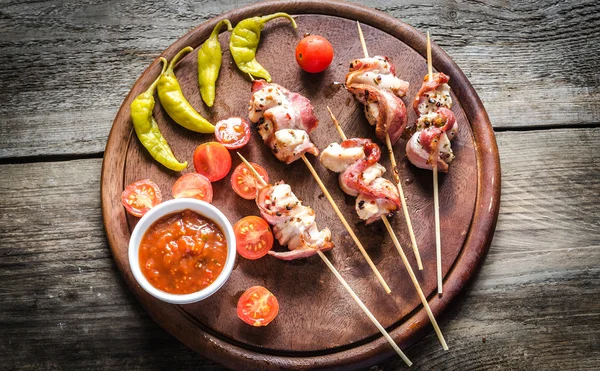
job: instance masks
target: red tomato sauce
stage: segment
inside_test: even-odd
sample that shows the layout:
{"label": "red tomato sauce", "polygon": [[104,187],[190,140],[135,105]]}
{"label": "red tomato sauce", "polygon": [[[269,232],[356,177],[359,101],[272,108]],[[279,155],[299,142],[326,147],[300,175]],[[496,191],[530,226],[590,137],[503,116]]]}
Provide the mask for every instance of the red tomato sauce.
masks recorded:
{"label": "red tomato sauce", "polygon": [[227,244],[224,234],[217,224],[211,220],[191,210],[187,210],[167,215],[153,223],[143,237],[141,243],[139,253],[139,261],[142,272],[148,281],[156,288],[172,294],[187,294],[201,290],[211,284],[219,275],[223,269],[227,256]]}

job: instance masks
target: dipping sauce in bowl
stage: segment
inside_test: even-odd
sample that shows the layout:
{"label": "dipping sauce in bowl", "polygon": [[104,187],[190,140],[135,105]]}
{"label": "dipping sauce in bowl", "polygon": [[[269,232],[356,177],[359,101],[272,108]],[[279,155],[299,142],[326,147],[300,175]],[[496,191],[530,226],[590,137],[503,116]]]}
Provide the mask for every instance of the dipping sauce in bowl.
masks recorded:
{"label": "dipping sauce in bowl", "polygon": [[225,264],[227,256],[227,246],[225,235],[216,223],[192,210],[187,209],[182,211],[164,216],[152,224],[142,238],[139,250],[139,261],[142,272],[148,281],[155,287],[162,291],[174,294],[189,294],[203,289],[211,284],[221,273]]}
{"label": "dipping sauce in bowl", "polygon": [[151,295],[165,302],[176,304],[185,304],[197,302],[211,296],[223,286],[232,273],[236,255],[236,240],[232,225],[218,208],[203,201],[187,198],[179,198],[166,201],[153,208],[139,220],[131,235],[128,254],[131,271],[138,284]]}

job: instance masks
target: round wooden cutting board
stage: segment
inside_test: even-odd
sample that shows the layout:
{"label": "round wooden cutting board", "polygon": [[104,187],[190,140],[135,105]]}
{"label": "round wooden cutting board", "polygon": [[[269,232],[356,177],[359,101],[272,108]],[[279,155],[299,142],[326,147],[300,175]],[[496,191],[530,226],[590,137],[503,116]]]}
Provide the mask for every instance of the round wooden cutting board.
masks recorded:
{"label": "round wooden cutting board", "polygon": [[[134,134],[130,118],[129,104],[160,74],[160,64],[157,58],[139,78],[117,114],[107,143],[102,172],[102,208],[108,240],[119,269],[142,304],[157,322],[184,343],[207,357],[236,369],[261,368],[356,368],[370,366],[396,354],[317,256],[289,263],[268,256],[253,262],[238,256],[231,278],[220,291],[202,302],[189,305],[172,305],[161,302],[147,294],[138,286],[131,273],[127,256],[128,240],[137,219],[126,214],[119,198],[124,187],[135,180],[150,178],[161,187],[164,199],[170,199],[171,187],[180,174],[167,170],[152,159]],[[289,1],[254,5],[224,14],[201,25],[171,45],[162,55],[169,59],[185,46],[199,47],[220,19],[227,18],[234,24],[245,18],[282,11],[296,16],[298,28],[294,30],[286,19],[273,20],[265,26],[257,58],[270,72],[275,82],[310,99],[320,120],[319,127],[311,133],[312,140],[321,149],[340,139],[327,114],[326,106],[330,106],[349,137],[364,137],[376,140],[373,128],[368,125],[361,106],[343,89],[331,83],[343,80],[351,60],[362,57],[355,20],[360,20],[370,54],[391,57],[399,77],[411,83],[406,99],[409,123],[417,120],[410,104],[427,70],[424,35],[404,23],[371,9],[340,2]],[[452,145],[457,157],[448,174],[440,174],[440,211],[443,255],[444,295],[436,295],[436,263],[431,172],[414,168],[405,158],[405,139],[401,139],[394,148],[424,266],[424,271],[418,272],[402,212],[390,219],[437,319],[479,266],[492,239],[498,212],[500,193],[500,168],[496,143],[488,117],[478,97],[464,75],[446,53],[433,45],[433,68],[449,74],[459,132]],[[260,164],[268,170],[271,181],[285,180],[304,203],[315,208],[319,228],[331,228],[336,248],[326,254],[350,285],[404,350],[426,332],[432,331],[428,318],[398,254],[381,222],[365,226],[354,213],[354,199],[343,195],[337,184],[337,175],[329,172],[316,159],[308,156],[392,290],[387,296],[301,160],[287,166],[275,159],[254,130],[250,143],[240,151],[249,160]],[[229,32],[219,35],[224,57],[214,106],[209,110],[198,94],[196,52],[188,54],[175,70],[185,96],[200,113],[212,122],[232,116],[247,117],[251,83],[234,65],[228,50]],[[236,316],[236,304],[242,292],[254,285],[263,285],[274,293],[280,304],[280,313],[274,322],[262,329],[243,324]],[[336,54],[328,70],[320,74],[308,74],[301,71],[294,60],[294,48],[305,33],[322,35],[332,43]],[[153,114],[178,159],[188,161],[191,165],[181,173],[193,172],[192,153],[198,144],[214,140],[214,136],[190,132],[174,123],[161,108],[158,100]],[[247,215],[260,215],[254,202],[241,199],[232,191],[228,177],[214,184],[214,205],[221,209],[232,223]],[[389,169],[389,158],[383,155],[381,164]],[[234,167],[241,161],[232,153]],[[286,250],[276,243],[275,249]]]}

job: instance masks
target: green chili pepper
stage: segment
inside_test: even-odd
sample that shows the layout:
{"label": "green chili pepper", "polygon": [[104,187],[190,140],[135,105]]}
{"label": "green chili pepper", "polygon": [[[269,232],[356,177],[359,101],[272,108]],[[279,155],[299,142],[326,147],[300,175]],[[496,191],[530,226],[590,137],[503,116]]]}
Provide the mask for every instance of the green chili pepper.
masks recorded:
{"label": "green chili pepper", "polygon": [[215,84],[218,77],[222,59],[222,55],[221,46],[218,39],[219,32],[223,25],[227,25],[228,32],[232,30],[232,26],[229,20],[225,19],[217,23],[208,39],[204,42],[198,50],[198,81],[201,97],[208,107],[212,107],[215,99]]}
{"label": "green chili pepper", "polygon": [[297,28],[295,21],[290,15],[281,12],[261,17],[256,17],[245,19],[239,22],[233,30],[229,43],[230,51],[238,68],[245,73],[264,79],[268,82],[271,82],[271,77],[267,70],[258,63],[255,58],[257,49],[260,39],[261,32],[266,22],[275,18],[282,17],[288,18],[291,22],[293,27]]}
{"label": "green chili pepper", "polygon": [[155,160],[171,170],[180,171],[187,167],[187,162],[181,163],[176,159],[170,147],[160,131],[156,121],[152,114],[155,104],[154,93],[157,84],[162,74],[166,68],[166,63],[163,63],[163,69],[161,73],[146,91],[136,97],[130,106],[130,113],[136,134],[140,141]]}
{"label": "green chili pepper", "polygon": [[192,51],[193,47],[187,46],[178,53],[174,57],[169,64],[165,72],[163,72],[158,82],[158,96],[162,106],[173,120],[180,125],[192,131],[204,133],[214,133],[214,126],[197,112],[191,105],[184,96],[173,70],[176,63],[186,54]]}

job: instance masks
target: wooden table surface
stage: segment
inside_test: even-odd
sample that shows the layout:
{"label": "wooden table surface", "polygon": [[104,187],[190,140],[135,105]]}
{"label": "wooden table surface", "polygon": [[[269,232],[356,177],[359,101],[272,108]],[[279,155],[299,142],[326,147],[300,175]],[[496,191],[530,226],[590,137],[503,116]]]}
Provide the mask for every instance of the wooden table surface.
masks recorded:
{"label": "wooden table surface", "polygon": [[[98,1],[47,1],[25,2],[3,0],[0,13],[0,369],[145,369],[223,369],[177,341],[149,318],[125,284],[112,259],[103,228],[100,199],[100,172],[106,139],[119,106],[138,76],[168,45],[205,20],[252,1],[162,0]],[[442,2],[361,0],[362,4],[376,8],[434,35],[435,41],[448,52],[467,75],[483,101],[496,132],[502,167],[502,199],[495,237],[481,270],[458,298],[438,320],[451,349],[446,353],[439,347],[433,331],[406,352],[414,363],[413,369],[600,369],[600,198],[600,128],[600,3],[596,1],[447,1]],[[393,370],[406,368],[400,359],[392,359],[374,369]]]}

